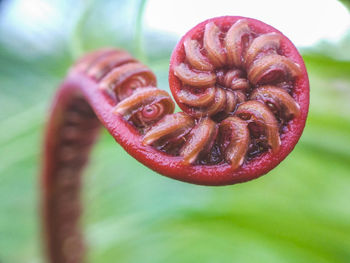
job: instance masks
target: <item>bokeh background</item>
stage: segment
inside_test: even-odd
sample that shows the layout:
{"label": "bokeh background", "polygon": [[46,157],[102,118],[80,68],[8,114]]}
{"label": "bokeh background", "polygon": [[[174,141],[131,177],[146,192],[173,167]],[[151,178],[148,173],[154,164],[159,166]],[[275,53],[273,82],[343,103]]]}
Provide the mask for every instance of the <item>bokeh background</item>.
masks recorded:
{"label": "bokeh background", "polygon": [[175,181],[158,175],[128,156],[106,131],[102,132],[100,140],[94,149],[84,177],[83,199],[86,206],[82,220],[89,250],[87,258],[88,262],[160,263],[165,262],[242,262],[295,263],[309,262],[325,263],[350,262],[350,28],[349,1],[324,0],[320,1],[240,0],[189,1],[143,0],[94,1],[64,0],[1,0],[0,5],[0,263],[43,263],[39,203],[40,191],[39,176],[43,131],[50,104],[56,89],[72,62],[84,52],[103,46],[116,46],[126,49],[152,68],[158,76],[160,88],[168,90],[167,73],[170,54],[180,36],[192,27],[206,18],[221,15],[240,15],[258,18],[280,29],[300,48],[309,73],[311,88],[310,112],[305,131],[299,143],[287,159],[267,175],[251,182],[227,187],[202,187]]}

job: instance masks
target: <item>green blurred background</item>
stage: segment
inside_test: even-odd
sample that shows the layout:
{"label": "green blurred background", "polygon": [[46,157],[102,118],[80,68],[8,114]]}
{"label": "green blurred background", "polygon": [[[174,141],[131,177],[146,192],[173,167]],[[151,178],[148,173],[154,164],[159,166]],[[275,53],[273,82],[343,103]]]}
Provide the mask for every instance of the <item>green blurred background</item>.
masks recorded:
{"label": "green blurred background", "polygon": [[309,73],[311,88],[310,112],[305,131],[299,143],[288,158],[266,176],[248,183],[224,187],[202,187],[175,181],[158,175],[128,156],[107,132],[103,132],[84,175],[83,199],[86,206],[82,220],[88,246],[88,262],[158,263],[163,262],[279,262],[314,262],[321,263],[350,262],[350,27],[349,2],[332,0],[312,1],[185,1],[127,0],[111,1],[27,0],[1,0],[0,5],[0,263],[43,263],[39,205],[40,187],[38,178],[44,125],[52,98],[71,63],[84,52],[103,46],[118,46],[126,49],[152,68],[158,76],[160,88],[168,90],[167,73],[170,54],[181,34],[205,18],[221,15],[243,15],[261,19],[280,29],[300,47]]}

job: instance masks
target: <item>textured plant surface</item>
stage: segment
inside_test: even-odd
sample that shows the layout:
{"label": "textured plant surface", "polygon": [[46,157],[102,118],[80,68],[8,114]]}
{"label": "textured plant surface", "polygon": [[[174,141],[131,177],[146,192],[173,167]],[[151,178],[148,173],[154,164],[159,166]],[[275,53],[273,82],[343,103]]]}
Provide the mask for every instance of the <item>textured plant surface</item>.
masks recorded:
{"label": "textured plant surface", "polygon": [[[110,100],[100,99],[88,99],[100,118],[116,139],[130,154],[151,168],[167,176],[194,183],[214,185],[242,182],[255,178],[269,171],[285,158],[294,147],[302,132],[308,111],[309,97],[309,85],[305,66],[298,52],[290,41],[275,29],[259,21],[247,18],[235,17],[219,17],[201,23],[185,35],[174,50],[171,58],[169,78],[170,88],[176,100],[185,112],[173,113],[175,105],[166,91],[158,89],[156,78],[152,71],[125,51],[113,49],[102,49],[83,56],[72,68],[64,86],[71,86],[68,80],[78,74],[93,80],[99,86],[92,96],[97,98],[98,93],[109,96]],[[109,120],[109,110],[99,110],[105,104],[111,104],[113,113],[121,117],[137,130],[138,137],[129,137],[128,133],[134,133],[132,128],[122,128],[119,119]],[[116,131],[114,127],[119,127],[123,132]],[[158,152],[151,151],[149,147],[154,147]]]}
{"label": "textured plant surface", "polygon": [[[50,162],[60,151],[60,143],[51,143],[56,133],[65,133],[64,129],[60,128],[60,119],[69,114],[69,106],[64,106],[80,92],[86,98],[99,119],[126,151],[148,167],[168,177],[197,184],[214,185],[231,184],[250,180],[265,174],[281,162],[295,146],[304,128],[309,102],[309,83],[304,63],[295,47],[288,39],[275,29],[257,20],[239,17],[228,16],[210,19],[198,25],[188,32],[177,45],[173,52],[170,64],[169,81],[171,91],[184,112],[173,113],[175,106],[168,92],[157,88],[156,76],[149,68],[138,61],[125,51],[108,48],[98,50],[85,55],[75,63],[58,93],[49,124],[46,147],[57,148],[52,150],[48,148],[45,152],[45,162]],[[50,168],[48,174],[56,172]]]}
{"label": "textured plant surface", "polygon": [[[349,262],[350,209],[348,205],[350,180],[349,176],[350,150],[349,89],[349,62],[331,58],[332,51],[337,50],[346,57],[348,40],[341,45],[314,48],[303,52],[312,88],[311,106],[307,126],[301,140],[291,155],[267,176],[238,187],[206,188],[186,184],[162,177],[147,169],[125,153],[106,132],[102,132],[101,139],[93,152],[92,159],[84,179],[83,201],[85,208],[83,219],[89,251],[88,262],[115,262],[116,257],[121,262],[242,262]],[[24,51],[11,51],[4,40],[10,41],[15,36],[2,34],[0,48],[0,159],[0,262],[43,262],[40,240],[39,219],[37,203],[39,189],[37,178],[42,131],[48,104],[67,69],[75,61],[67,47],[57,48],[49,55],[40,53],[29,59]],[[117,46],[136,54],[136,50],[123,40],[131,38],[129,30],[119,32],[117,39],[115,34],[108,34],[113,30],[99,26],[95,28],[90,25],[100,25],[100,12],[98,16],[82,23],[83,34],[76,34],[75,38],[82,41],[84,50],[92,50],[102,46]],[[158,75],[158,87],[167,88],[168,62],[173,43],[165,48],[148,42],[143,43],[149,52],[140,54],[149,61],[148,65]],[[137,17],[118,7],[102,17],[111,18],[117,15],[122,22]],[[32,47],[33,43],[21,38],[12,40],[11,45],[17,42]],[[45,37],[53,37],[56,33],[51,30]],[[157,54],[150,52],[157,49]]]}
{"label": "textured plant surface", "polygon": [[[298,137],[301,133],[308,108],[308,79],[302,62],[292,44],[278,31],[256,20],[237,17],[222,17],[212,19],[201,23],[184,36],[173,52],[171,63],[169,79],[172,91],[181,108],[187,113],[196,118],[209,118],[214,121],[214,125],[207,121],[198,123],[195,129],[210,130],[213,135],[205,138],[194,138],[190,134],[191,140],[180,153],[190,163],[218,164],[224,161],[236,169],[246,162],[248,166],[251,159],[257,160],[263,154],[269,151],[273,154],[286,155],[285,150],[280,152],[281,144],[286,148],[281,142],[289,141],[291,137]],[[204,150],[197,153],[189,150],[199,148]]]}

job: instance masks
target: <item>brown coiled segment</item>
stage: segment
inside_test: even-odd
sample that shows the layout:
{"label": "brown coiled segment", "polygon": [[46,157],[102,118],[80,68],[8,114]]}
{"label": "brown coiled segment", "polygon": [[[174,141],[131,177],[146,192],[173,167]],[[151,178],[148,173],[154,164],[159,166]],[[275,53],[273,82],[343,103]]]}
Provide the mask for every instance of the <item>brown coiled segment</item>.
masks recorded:
{"label": "brown coiled segment", "polygon": [[215,84],[216,80],[216,78],[215,74],[209,71],[203,71],[203,72],[189,68],[187,64],[182,63],[176,67],[175,70],[175,75],[179,78],[186,84],[194,86],[201,87]]}
{"label": "brown coiled segment", "polygon": [[150,128],[150,130],[144,135],[142,140],[144,145],[150,145],[156,142],[159,144],[167,144],[170,142],[177,142],[182,140],[184,142],[184,136],[188,134],[191,130],[195,124],[195,122],[193,118],[184,113],[179,112],[171,115],[166,116]]}
{"label": "brown coiled segment", "polygon": [[180,102],[184,103],[191,106],[199,107],[209,105],[207,104],[212,103],[215,97],[216,88],[214,87],[209,87],[202,92],[195,94],[197,93],[192,93],[191,90],[185,89],[181,90],[178,94],[178,98]]}
{"label": "brown coiled segment", "polygon": [[141,88],[137,90],[130,96],[118,103],[114,110],[114,113],[122,115],[125,119],[129,120],[133,117],[137,118],[137,123],[140,123],[144,125],[157,121],[167,114],[171,114],[174,110],[174,103],[171,98],[167,92],[153,87],[148,88]]}
{"label": "brown coiled segment", "polygon": [[300,113],[300,107],[289,93],[282,88],[277,87],[273,86],[261,86],[253,91],[250,97],[253,100],[258,100],[263,102],[273,110],[278,110],[281,115],[285,118],[289,119],[294,117],[298,117]]}
{"label": "brown coiled segment", "polygon": [[190,63],[192,67],[198,70],[206,70],[210,71],[214,69],[213,65],[209,62],[207,58],[202,54],[200,50],[201,48],[197,40],[193,40],[188,38],[184,42],[184,46],[187,57],[188,62]]}
{"label": "brown coiled segment", "polygon": [[[225,39],[225,45],[228,58],[228,62],[230,66],[235,66],[233,67],[239,68],[241,67],[243,63],[242,58],[243,60],[243,53],[245,49],[245,42],[246,41],[249,41],[249,37],[251,34],[252,36],[252,32],[249,27],[248,23],[245,19],[241,19],[231,26],[229,30],[227,31]],[[244,37],[248,37],[248,38],[244,41]]]}
{"label": "brown coiled segment", "polygon": [[113,69],[101,80],[100,84],[100,88],[106,91],[120,101],[128,97],[137,89],[145,87],[155,87],[157,83],[156,78],[152,71],[144,65],[138,62],[133,62],[131,63],[127,63]]}
{"label": "brown coiled segment", "polygon": [[244,63],[246,67],[250,67],[250,66],[255,59],[260,55],[265,55],[269,52],[270,53],[276,53],[277,51],[280,47],[280,42],[282,37],[279,33],[271,32],[273,33],[269,33],[261,35],[255,38],[247,50],[244,57]]}
{"label": "brown coiled segment", "polygon": [[217,80],[218,84],[219,84],[232,90],[244,90],[249,88],[249,81],[244,77],[244,73],[242,70],[236,69],[233,69],[229,70],[225,70],[227,71],[222,70],[217,72],[217,76],[218,76]]}
{"label": "brown coiled segment", "polygon": [[203,45],[206,51],[207,51],[207,55],[209,59],[215,68],[224,66],[226,63],[227,58],[226,55],[225,51],[223,49],[220,39],[220,34],[221,32],[219,28],[212,22],[206,23],[203,40]]}
{"label": "brown coiled segment", "polygon": [[248,123],[237,117],[229,117],[220,123],[220,146],[222,151],[224,155],[225,160],[230,163],[233,169],[237,169],[240,165],[241,166],[245,158],[248,148],[250,141],[250,139],[248,127]]}
{"label": "brown coiled segment", "polygon": [[108,57],[109,55],[119,51],[113,48],[102,48],[104,49],[99,49],[95,51],[89,53],[84,56],[78,60],[77,60],[72,69],[72,70],[80,72],[86,73],[88,69],[92,67],[98,59],[104,57]]}
{"label": "brown coiled segment", "polygon": [[114,68],[126,63],[135,62],[136,60],[128,53],[124,51],[114,51],[116,52],[112,52],[107,56],[102,56],[96,59],[96,60],[92,66],[87,69],[87,74],[98,81]]}
{"label": "brown coiled segment", "polygon": [[189,164],[195,162],[200,154],[208,152],[214,144],[217,134],[217,125],[214,121],[209,118],[204,118],[199,121],[195,127],[194,127],[189,135],[187,140],[183,148],[181,149],[180,154],[184,159],[184,162]]}
{"label": "brown coiled segment", "polygon": [[248,78],[253,85],[262,84],[283,82],[283,80],[292,79],[296,77],[301,74],[301,70],[298,64],[295,63],[288,58],[277,54],[263,56],[255,61],[248,69]]}
{"label": "brown coiled segment", "polygon": [[199,108],[197,108],[195,112],[191,113],[196,117],[202,117],[215,115],[215,114],[224,110],[225,110],[226,106],[226,91],[222,90],[224,89],[216,88],[215,91],[215,95],[213,99],[210,103],[210,104],[205,107]]}
{"label": "brown coiled segment", "polygon": [[262,134],[266,136],[267,142],[272,149],[273,152],[277,152],[279,149],[281,143],[279,135],[277,120],[273,114],[266,105],[260,102],[252,100],[241,104],[238,108],[235,114],[239,117],[248,122],[252,122],[264,129],[264,133]]}

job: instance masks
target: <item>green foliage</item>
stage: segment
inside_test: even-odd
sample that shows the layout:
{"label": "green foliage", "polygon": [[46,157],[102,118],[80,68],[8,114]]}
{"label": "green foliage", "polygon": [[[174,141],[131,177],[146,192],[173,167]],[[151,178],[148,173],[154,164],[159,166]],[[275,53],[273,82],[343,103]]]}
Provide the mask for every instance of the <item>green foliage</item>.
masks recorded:
{"label": "green foliage", "polygon": [[340,2],[350,10],[350,1],[348,0],[339,0]]}
{"label": "green foliage", "polygon": [[[165,178],[151,171],[126,154],[107,132],[102,132],[100,140],[93,152],[84,180],[83,200],[86,205],[83,220],[88,247],[88,262],[124,262],[128,263],[217,262],[314,262],[323,263],[350,262],[350,114],[350,61],[337,59],[320,46],[303,53],[310,77],[311,91],[310,113],[304,133],[299,143],[289,157],[268,175],[248,183],[224,187],[206,187],[190,185]],[[106,45],[121,46],[147,61],[157,74],[161,88],[167,88],[167,65],[173,45],[150,46],[150,50],[161,50],[157,54],[149,52],[141,34],[151,34],[139,27],[144,1],[117,1],[118,9],[111,0],[102,2],[112,9],[101,8],[101,2],[91,2],[72,26],[70,41],[53,52],[33,56],[12,50],[3,41],[0,48],[0,262],[43,262],[40,234],[39,169],[43,131],[48,108],[55,90],[74,57],[87,50]],[[117,10],[121,10],[116,15],[121,17],[118,22],[106,17]],[[332,47],[339,53],[344,52],[337,46]],[[137,39],[136,45],[128,45]]]}

